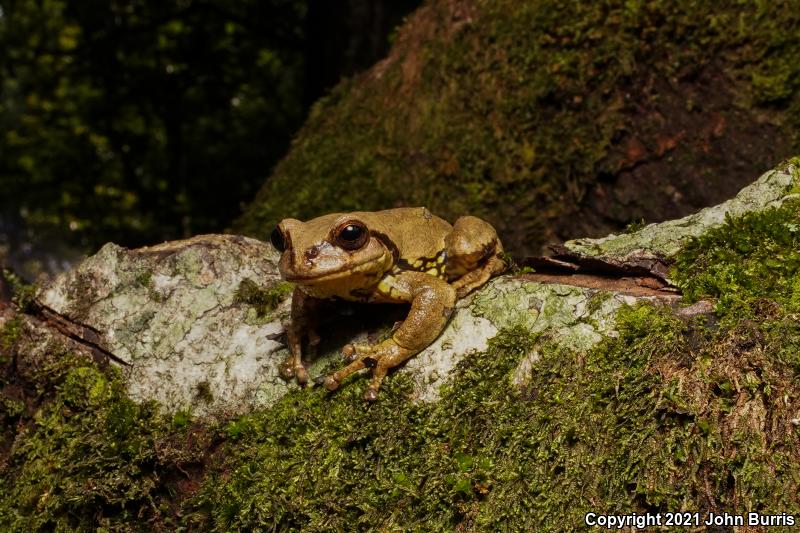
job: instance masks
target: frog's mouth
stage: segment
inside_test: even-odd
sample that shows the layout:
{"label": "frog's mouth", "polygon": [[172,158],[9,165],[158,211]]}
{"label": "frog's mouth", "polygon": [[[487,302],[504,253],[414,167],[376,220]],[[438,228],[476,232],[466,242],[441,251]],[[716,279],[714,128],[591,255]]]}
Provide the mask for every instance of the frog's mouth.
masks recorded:
{"label": "frog's mouth", "polygon": [[287,281],[296,283],[326,281],[338,279],[348,276],[346,275],[359,274],[357,268],[350,268],[341,270],[317,275],[285,275],[284,278]]}
{"label": "frog's mouth", "polygon": [[383,261],[377,261],[373,258],[369,258],[359,263],[346,266],[348,267],[332,271],[312,275],[296,274],[286,274],[282,273],[284,280],[299,284],[314,284],[339,280],[344,278],[360,276],[369,277],[377,277],[384,273],[389,267],[380,263]]}

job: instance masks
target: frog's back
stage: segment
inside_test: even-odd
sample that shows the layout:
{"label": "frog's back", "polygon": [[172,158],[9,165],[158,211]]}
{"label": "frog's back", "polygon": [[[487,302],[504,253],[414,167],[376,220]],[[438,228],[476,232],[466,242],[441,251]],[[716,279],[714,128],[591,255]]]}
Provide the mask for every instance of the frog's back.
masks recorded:
{"label": "frog's back", "polygon": [[357,213],[358,217],[365,221],[374,236],[383,240],[385,244],[396,251],[396,261],[398,265],[418,263],[427,260],[435,260],[443,256],[446,245],[445,240],[447,236],[452,230],[452,226],[446,221],[432,214],[427,208],[420,207],[412,208],[397,208],[374,212],[365,212]]}

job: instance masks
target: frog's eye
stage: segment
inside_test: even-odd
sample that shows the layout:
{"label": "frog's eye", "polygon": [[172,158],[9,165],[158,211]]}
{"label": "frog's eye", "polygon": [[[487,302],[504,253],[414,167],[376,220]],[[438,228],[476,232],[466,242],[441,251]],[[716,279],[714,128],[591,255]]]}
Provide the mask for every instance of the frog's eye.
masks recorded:
{"label": "frog's eye", "polygon": [[335,244],[347,250],[355,250],[364,246],[368,238],[369,233],[366,227],[363,223],[356,221],[352,221],[344,224],[335,232]]}
{"label": "frog's eye", "polygon": [[270,240],[275,249],[280,252],[284,252],[286,248],[286,242],[284,236],[282,232],[278,226],[276,226],[271,233]]}

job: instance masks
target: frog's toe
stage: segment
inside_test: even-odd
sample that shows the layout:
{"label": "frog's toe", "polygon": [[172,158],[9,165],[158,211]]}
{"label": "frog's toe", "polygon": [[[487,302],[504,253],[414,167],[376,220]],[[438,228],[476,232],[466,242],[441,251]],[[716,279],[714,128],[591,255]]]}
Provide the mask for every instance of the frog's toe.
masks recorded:
{"label": "frog's toe", "polygon": [[366,354],[371,353],[379,349],[377,344],[354,344],[353,346],[355,350],[359,354]]}
{"label": "frog's toe", "polygon": [[378,390],[377,388],[369,387],[365,392],[364,397],[363,395],[364,400],[371,402],[377,401],[378,397]]}
{"label": "frog's toe", "polygon": [[309,378],[307,370],[303,367],[300,367],[294,370],[298,384],[302,386],[307,384]]}
{"label": "frog's toe", "polygon": [[375,345],[363,344],[348,344],[342,348],[342,355],[347,362],[352,362],[356,360],[367,356],[373,353],[376,349]]}
{"label": "frog's toe", "polygon": [[352,344],[348,344],[343,347],[342,352],[344,359],[348,362],[352,362],[357,358],[358,354],[354,345]]}
{"label": "frog's toe", "polygon": [[323,383],[324,387],[329,391],[334,391],[339,388],[340,382],[332,376],[328,376],[324,378]]}

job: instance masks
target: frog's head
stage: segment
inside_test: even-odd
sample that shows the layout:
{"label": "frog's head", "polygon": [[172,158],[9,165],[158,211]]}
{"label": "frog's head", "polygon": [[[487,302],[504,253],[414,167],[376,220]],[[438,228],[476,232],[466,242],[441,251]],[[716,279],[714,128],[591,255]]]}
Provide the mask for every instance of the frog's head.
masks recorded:
{"label": "frog's head", "polygon": [[391,247],[372,231],[360,213],[343,214],[337,213],[319,217],[306,222],[293,219],[283,219],[271,233],[271,243],[282,254],[279,263],[279,270],[284,279],[305,286],[326,286],[333,292],[347,291],[373,285],[394,263],[395,258]]}

